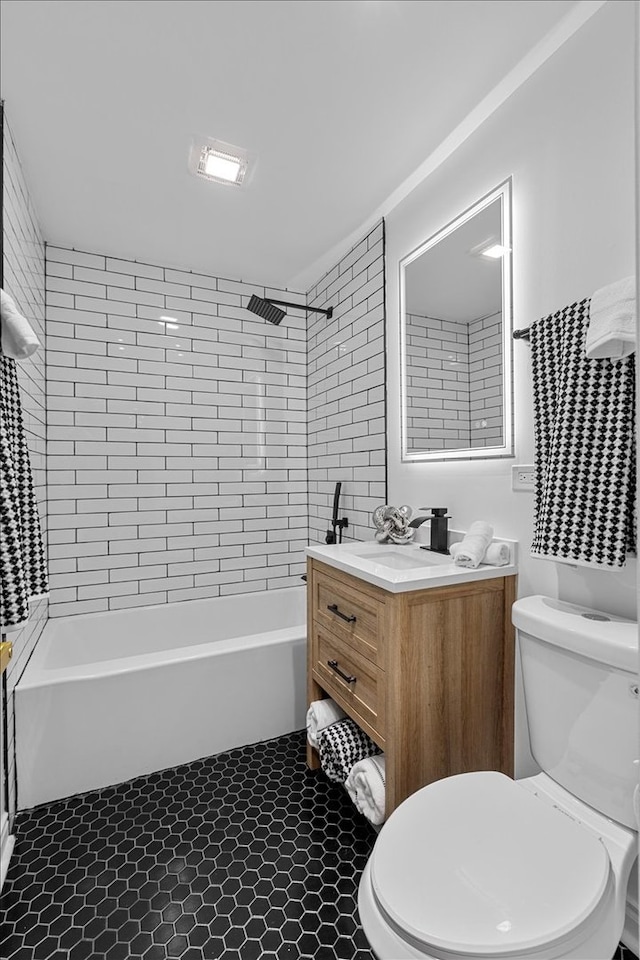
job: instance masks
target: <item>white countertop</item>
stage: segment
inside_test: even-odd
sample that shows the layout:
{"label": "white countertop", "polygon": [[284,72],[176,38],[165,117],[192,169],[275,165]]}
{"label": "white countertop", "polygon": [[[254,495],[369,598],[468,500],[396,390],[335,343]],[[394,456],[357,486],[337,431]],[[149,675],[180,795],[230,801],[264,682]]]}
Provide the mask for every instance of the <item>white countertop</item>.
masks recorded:
{"label": "white countertop", "polygon": [[455,565],[452,557],[425,550],[417,543],[400,545],[375,542],[354,542],[331,545],[313,545],[306,548],[307,555],[392,593],[397,593],[513,575],[517,573],[517,565],[513,563],[502,566],[480,565],[476,568],[467,568]]}

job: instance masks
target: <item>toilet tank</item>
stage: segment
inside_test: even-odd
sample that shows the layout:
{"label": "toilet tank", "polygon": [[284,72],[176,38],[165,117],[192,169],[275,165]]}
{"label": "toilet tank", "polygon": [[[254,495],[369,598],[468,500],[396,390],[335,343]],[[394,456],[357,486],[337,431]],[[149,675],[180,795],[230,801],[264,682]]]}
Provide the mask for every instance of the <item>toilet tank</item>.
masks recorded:
{"label": "toilet tank", "polygon": [[637,830],[633,807],[633,792],[638,783],[638,636],[635,622],[587,608],[540,596],[532,596],[515,601],[512,610],[512,619],[517,631],[521,660],[527,721],[532,755],[543,771],[573,795],[619,823]]}

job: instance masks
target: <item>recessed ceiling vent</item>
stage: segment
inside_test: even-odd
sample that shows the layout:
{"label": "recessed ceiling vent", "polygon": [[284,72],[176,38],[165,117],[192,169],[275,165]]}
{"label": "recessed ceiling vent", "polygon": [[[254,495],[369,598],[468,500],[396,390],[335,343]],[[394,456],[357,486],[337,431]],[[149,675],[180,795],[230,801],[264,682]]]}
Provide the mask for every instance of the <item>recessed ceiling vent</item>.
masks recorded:
{"label": "recessed ceiling vent", "polygon": [[245,182],[249,168],[249,153],[244,149],[222,141],[204,137],[195,137],[192,143],[189,158],[189,169],[194,175],[210,181],[230,185],[241,185]]}

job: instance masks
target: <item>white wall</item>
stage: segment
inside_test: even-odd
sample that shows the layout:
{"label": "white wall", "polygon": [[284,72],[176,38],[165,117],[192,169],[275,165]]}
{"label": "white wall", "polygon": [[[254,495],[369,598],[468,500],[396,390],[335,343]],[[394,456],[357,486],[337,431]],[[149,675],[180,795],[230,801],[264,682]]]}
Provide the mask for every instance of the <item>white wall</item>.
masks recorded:
{"label": "white wall", "polygon": [[387,275],[389,423],[389,502],[416,506],[448,505],[454,529],[466,529],[475,518],[492,522],[496,535],[517,539],[521,545],[519,595],[543,593],[631,617],[636,615],[636,564],[633,560],[620,572],[588,570],[528,557],[532,534],[533,495],[511,492],[511,464],[533,462],[532,389],[528,343],[514,342],[516,457],[482,462],[402,463],[400,459],[398,260],[509,176],[513,176],[514,288],[514,326],[521,327],[593,293],[596,288],[631,274],[635,268],[634,219],[634,129],[633,4],[612,0],[592,18],[437,169],[387,215]]}

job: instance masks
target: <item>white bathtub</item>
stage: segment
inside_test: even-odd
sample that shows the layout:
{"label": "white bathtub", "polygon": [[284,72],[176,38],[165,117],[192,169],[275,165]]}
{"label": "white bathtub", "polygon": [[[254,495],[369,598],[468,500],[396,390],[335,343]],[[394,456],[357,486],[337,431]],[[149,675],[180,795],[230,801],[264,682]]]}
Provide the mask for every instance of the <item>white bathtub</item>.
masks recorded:
{"label": "white bathtub", "polygon": [[18,804],[21,809],[97,788],[303,728],[305,724],[305,674],[306,658],[305,587],[294,588],[49,620],[15,692]]}

